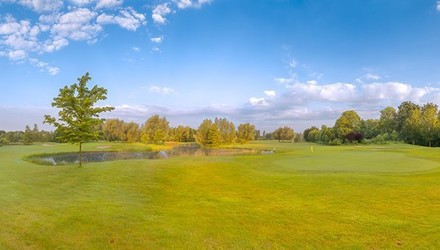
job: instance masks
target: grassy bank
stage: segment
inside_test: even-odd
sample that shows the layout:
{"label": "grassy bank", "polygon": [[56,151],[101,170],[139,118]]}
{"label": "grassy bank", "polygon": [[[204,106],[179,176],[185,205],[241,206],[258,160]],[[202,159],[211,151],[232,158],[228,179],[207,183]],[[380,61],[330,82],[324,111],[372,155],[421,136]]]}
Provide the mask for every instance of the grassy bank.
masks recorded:
{"label": "grassy bank", "polygon": [[[276,154],[262,155],[207,157],[187,157],[156,160],[130,160],[87,164],[82,168],[71,166],[40,166],[21,160],[25,155],[41,153],[76,151],[76,147],[64,144],[25,146],[8,146],[0,148],[0,248],[22,249],[81,248],[141,248],[145,249],[170,248],[363,248],[440,248],[440,150],[399,144],[395,145],[344,146],[334,147],[306,144],[293,144],[270,142],[259,142],[245,146],[261,149],[275,149]],[[86,150],[135,150],[145,148],[142,144],[95,143],[86,145]]]}

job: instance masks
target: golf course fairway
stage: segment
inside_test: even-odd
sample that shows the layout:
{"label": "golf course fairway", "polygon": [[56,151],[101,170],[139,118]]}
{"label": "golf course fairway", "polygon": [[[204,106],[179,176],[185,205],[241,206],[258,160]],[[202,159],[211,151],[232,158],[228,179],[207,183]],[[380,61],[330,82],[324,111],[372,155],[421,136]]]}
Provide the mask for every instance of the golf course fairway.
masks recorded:
{"label": "golf course fairway", "polygon": [[[75,165],[55,166],[38,165],[24,160],[27,155],[46,153],[72,152],[77,149],[75,145],[56,144],[5,146],[0,148],[0,249],[240,249],[395,249],[440,249],[440,149],[398,144],[375,145],[326,146],[304,143],[281,143],[270,141],[252,143],[240,146],[260,150],[273,150],[272,154],[260,154],[237,156],[194,156],[147,160],[124,160],[85,164],[81,169]],[[146,150],[145,144],[101,143],[84,144],[85,151],[110,150]],[[170,148],[162,145],[154,150]]]}

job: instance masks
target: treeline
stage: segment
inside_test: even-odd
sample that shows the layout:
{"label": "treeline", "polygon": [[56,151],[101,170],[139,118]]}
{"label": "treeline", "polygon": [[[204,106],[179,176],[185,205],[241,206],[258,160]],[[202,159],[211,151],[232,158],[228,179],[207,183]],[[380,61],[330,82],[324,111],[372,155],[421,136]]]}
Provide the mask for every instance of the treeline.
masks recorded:
{"label": "treeline", "polygon": [[218,146],[223,144],[244,143],[255,139],[255,126],[248,123],[240,124],[237,130],[233,123],[224,118],[215,118],[214,121],[206,119],[201,123],[197,130],[190,127],[180,125],[176,127],[170,127],[167,119],[158,115],[153,115],[141,126],[133,122],[127,123],[118,119],[109,119],[104,122],[101,129],[103,138],[108,141],[145,142],[144,143],[162,144],[167,141],[182,142],[195,142],[200,145],[205,146]]}
{"label": "treeline", "polygon": [[322,124],[321,128],[313,127],[308,128],[304,131],[303,136],[305,141],[322,143],[332,145],[338,145],[346,143],[385,143],[388,141],[403,141],[407,143],[432,147],[436,147],[440,146],[440,115],[437,104],[428,103],[421,106],[406,100],[400,104],[397,109],[393,107],[387,107],[380,111],[380,118],[364,120],[353,110],[345,111],[336,121],[333,127],[328,127]]}
{"label": "treeline", "polygon": [[280,127],[276,129],[276,130],[272,132],[268,132],[264,131],[261,134],[260,130],[256,130],[256,139],[261,140],[276,140],[280,142],[298,142],[302,141],[302,134],[300,133],[295,133],[293,129],[291,127],[285,126],[284,127]]}
{"label": "treeline", "polygon": [[[277,140],[281,142],[292,142],[300,140],[301,135],[295,133],[293,129],[289,127],[281,127],[270,133],[263,132],[262,134],[253,124],[247,123],[239,124],[237,128],[234,123],[224,118],[207,119],[203,120],[197,129],[186,126],[180,125],[176,127],[171,127],[167,119],[158,115],[154,115],[147,119],[145,123],[141,125],[134,122],[128,122],[118,119],[110,119],[104,120],[100,126],[96,128],[99,132],[101,140],[112,142],[139,142],[155,144],[162,144],[166,142],[194,142],[202,146],[210,147],[214,147],[222,145],[238,143],[243,144],[253,140]],[[12,143],[32,144],[42,142],[66,142],[59,140],[60,132],[56,130],[54,132],[40,131],[35,123],[33,130],[27,125],[24,131],[9,131],[11,132],[0,131],[0,145]]]}
{"label": "treeline", "polygon": [[158,144],[162,144],[167,141],[184,142],[195,142],[194,135],[197,131],[187,126],[179,126],[174,128],[170,127],[167,119],[158,115],[152,115],[141,127],[139,124],[132,122],[125,122],[119,119],[111,119],[105,120],[100,129],[102,135],[102,139],[112,142],[114,141],[129,142],[140,142]]}
{"label": "treeline", "polygon": [[52,132],[48,131],[40,130],[35,123],[32,130],[27,124],[24,131],[8,131],[0,130],[0,145],[13,144],[31,144],[37,142],[56,142],[56,135]]}

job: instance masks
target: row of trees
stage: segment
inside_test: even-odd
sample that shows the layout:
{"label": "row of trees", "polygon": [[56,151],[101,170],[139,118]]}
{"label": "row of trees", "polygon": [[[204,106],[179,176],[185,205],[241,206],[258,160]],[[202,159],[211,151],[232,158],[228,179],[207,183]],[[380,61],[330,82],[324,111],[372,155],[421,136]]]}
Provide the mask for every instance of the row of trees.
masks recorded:
{"label": "row of trees", "polygon": [[405,101],[398,106],[397,110],[393,107],[387,107],[380,111],[380,115],[379,119],[374,119],[362,120],[358,114],[353,110],[345,111],[336,121],[333,127],[328,127],[322,124],[321,128],[313,127],[306,129],[303,134],[304,140],[312,142],[319,142],[327,144],[336,144],[367,141],[366,142],[382,143],[388,141],[402,141],[413,144],[428,146],[440,146],[440,115],[437,104],[429,103],[420,106],[409,101]]}
{"label": "row of trees", "polygon": [[[97,139],[113,142],[117,141],[124,142],[140,142],[157,144],[161,144],[167,141],[182,142],[196,142],[201,145],[206,146],[217,146],[227,144],[239,143],[243,144],[256,139],[261,139],[276,140],[286,142],[291,142],[300,140],[301,134],[295,134],[293,129],[289,127],[281,127],[270,133],[265,132],[261,135],[260,131],[255,129],[255,126],[249,123],[241,124],[236,128],[233,122],[229,121],[225,118],[205,119],[200,125],[197,130],[187,126],[170,127],[167,119],[158,115],[152,115],[141,127],[138,123],[132,122],[128,122],[118,119],[106,119],[101,125],[97,127],[98,135]],[[35,123],[32,130],[29,126],[26,126],[24,131],[9,131],[11,132],[0,131],[0,145],[11,143],[16,143],[31,144],[41,142],[66,142],[63,138],[59,138],[60,132],[56,130],[52,132],[40,130]]]}
{"label": "row of trees", "polygon": [[102,126],[102,132],[104,140],[113,141],[141,142],[148,143],[161,144],[167,141],[186,142],[196,142],[201,145],[206,146],[217,146],[223,144],[229,144],[237,142],[244,143],[255,139],[255,126],[251,124],[247,123],[239,125],[237,131],[234,124],[225,118],[215,118],[214,121],[206,119],[202,122],[197,130],[187,126],[170,127],[167,119],[158,115],[153,115],[141,126],[133,122],[127,123],[118,119],[110,119],[105,121]]}
{"label": "row of trees", "polygon": [[102,124],[101,131],[103,139],[109,141],[139,142],[161,144],[166,141],[187,142],[194,142],[194,138],[195,130],[187,126],[179,126],[174,128],[170,127],[169,123],[165,117],[161,117],[158,115],[153,115],[140,127],[139,124],[132,122],[124,122],[123,120],[115,119],[108,119]]}
{"label": "row of trees", "polygon": [[0,146],[5,145],[10,143],[17,144],[15,143],[31,144],[37,142],[47,142],[56,141],[54,133],[49,131],[39,130],[38,126],[35,123],[32,130],[27,124],[24,131],[8,131],[0,130]]}

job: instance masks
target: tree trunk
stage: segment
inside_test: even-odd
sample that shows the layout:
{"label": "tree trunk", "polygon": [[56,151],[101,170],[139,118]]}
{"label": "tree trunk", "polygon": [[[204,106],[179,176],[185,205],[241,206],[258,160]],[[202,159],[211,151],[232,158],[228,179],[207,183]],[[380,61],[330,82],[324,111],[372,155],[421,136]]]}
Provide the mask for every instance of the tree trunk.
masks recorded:
{"label": "tree trunk", "polygon": [[82,167],[82,142],[80,142],[79,145],[79,167]]}

